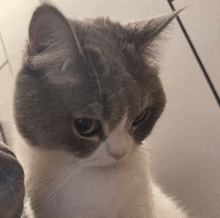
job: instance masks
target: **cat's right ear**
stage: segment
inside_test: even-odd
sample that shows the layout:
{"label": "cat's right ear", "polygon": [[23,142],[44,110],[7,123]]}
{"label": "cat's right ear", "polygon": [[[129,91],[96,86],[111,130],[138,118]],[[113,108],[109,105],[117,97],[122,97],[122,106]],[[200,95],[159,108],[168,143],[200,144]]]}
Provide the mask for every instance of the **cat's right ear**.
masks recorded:
{"label": "cat's right ear", "polygon": [[61,12],[54,7],[50,5],[44,4],[36,9],[32,17],[29,28],[29,34],[28,57],[28,61],[30,68],[37,72],[45,72],[44,76],[52,82],[61,84],[72,81],[72,82],[76,82],[76,75],[73,76],[72,69],[74,62],[78,57],[82,57],[85,59],[77,37],[75,32],[73,28],[67,19],[63,16]]}
{"label": "cat's right ear", "polygon": [[54,7],[50,5],[44,4],[36,9],[32,17],[29,28],[29,40],[28,55],[31,56],[36,55],[42,52],[46,49],[50,49],[53,47],[61,46],[60,47],[68,49],[74,46],[75,42],[72,40],[73,36],[72,30],[68,22],[64,16]]}

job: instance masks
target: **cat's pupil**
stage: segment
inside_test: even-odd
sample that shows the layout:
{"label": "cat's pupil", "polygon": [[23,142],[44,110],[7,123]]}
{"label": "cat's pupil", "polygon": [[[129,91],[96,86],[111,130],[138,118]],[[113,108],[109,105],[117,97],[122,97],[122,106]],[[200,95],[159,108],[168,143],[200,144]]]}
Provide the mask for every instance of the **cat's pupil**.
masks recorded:
{"label": "cat's pupil", "polygon": [[82,136],[91,137],[97,134],[98,134],[101,129],[101,125],[99,121],[94,119],[82,118],[80,119],[76,119],[74,122],[74,127],[78,133],[79,134]]}
{"label": "cat's pupil", "polygon": [[139,114],[134,121],[133,120],[132,126],[134,126],[134,127],[138,125],[146,120],[149,114],[150,109],[148,108],[147,108]]}

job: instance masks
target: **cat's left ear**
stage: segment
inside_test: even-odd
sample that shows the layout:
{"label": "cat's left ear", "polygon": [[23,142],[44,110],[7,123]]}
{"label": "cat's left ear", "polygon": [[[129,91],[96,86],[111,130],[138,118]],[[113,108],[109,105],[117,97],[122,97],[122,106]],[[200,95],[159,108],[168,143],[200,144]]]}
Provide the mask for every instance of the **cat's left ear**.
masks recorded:
{"label": "cat's left ear", "polygon": [[148,47],[156,40],[161,36],[161,34],[171,22],[182,10],[179,10],[179,11],[160,16],[154,17],[145,21],[139,21],[127,24],[127,28],[128,32],[127,37],[127,43],[130,43],[134,45],[136,54],[140,55],[145,52],[146,52],[146,48]]}

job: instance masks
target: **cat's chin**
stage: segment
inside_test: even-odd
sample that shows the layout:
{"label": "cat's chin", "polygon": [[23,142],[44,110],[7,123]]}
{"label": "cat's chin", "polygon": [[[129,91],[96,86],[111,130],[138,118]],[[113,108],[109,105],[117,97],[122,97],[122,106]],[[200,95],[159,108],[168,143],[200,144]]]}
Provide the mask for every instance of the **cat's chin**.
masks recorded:
{"label": "cat's chin", "polygon": [[98,170],[98,169],[103,170],[107,170],[116,169],[116,168],[121,166],[122,165],[126,164],[126,163],[128,159],[126,158],[125,158],[121,160],[108,159],[110,160],[95,160],[87,163],[89,164],[85,166],[87,166]]}
{"label": "cat's chin", "polygon": [[93,160],[95,161],[88,162],[88,166],[91,167],[113,167],[118,164],[119,164],[119,162],[114,160]]}
{"label": "cat's chin", "polygon": [[93,154],[85,159],[81,160],[82,165],[85,165],[85,167],[114,167],[121,164],[123,162],[128,158],[128,155],[127,155],[119,160],[117,160],[108,154],[102,146],[100,146]]}

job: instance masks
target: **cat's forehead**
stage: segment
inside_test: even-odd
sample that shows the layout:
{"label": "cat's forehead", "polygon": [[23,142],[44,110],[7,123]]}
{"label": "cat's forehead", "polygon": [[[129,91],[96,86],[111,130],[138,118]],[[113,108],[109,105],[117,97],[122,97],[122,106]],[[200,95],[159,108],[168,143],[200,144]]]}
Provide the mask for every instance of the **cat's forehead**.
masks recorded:
{"label": "cat's forehead", "polygon": [[[125,78],[120,81],[120,79],[116,80],[107,79],[106,81],[103,77],[100,81],[101,92],[100,94],[96,83],[92,85],[87,83],[85,83],[83,87],[85,90],[85,87],[91,85],[92,88],[85,95],[84,92],[79,94],[77,98],[73,97],[72,110],[72,114],[74,118],[87,118],[100,120],[101,122],[106,123],[110,130],[115,128],[121,121],[126,115],[128,121],[134,119],[143,108],[145,107],[140,97],[142,92],[130,78]],[[86,88],[89,90],[89,87]]]}
{"label": "cat's forehead", "polygon": [[[119,111],[123,111],[122,108],[128,107],[128,103],[127,99],[131,98],[131,93],[129,93],[130,87],[134,87],[134,82],[130,73],[126,67],[125,60],[118,42],[118,37],[115,36],[116,29],[114,25],[110,20],[102,18],[94,20],[87,20],[84,24],[80,23],[78,29],[75,22],[71,23],[77,32],[78,38],[80,39],[81,47],[86,58],[86,64],[83,59],[75,62],[75,67],[79,76],[79,84],[75,87],[73,89],[74,94],[73,99],[77,99],[77,110],[74,110],[75,116],[80,117],[86,117],[96,118],[94,117],[105,119],[111,116],[112,117],[121,116]],[[117,25],[119,29],[123,29],[118,23]],[[111,105],[114,105],[113,109]]]}
{"label": "cat's forehead", "polygon": [[114,22],[113,22],[107,18],[99,17],[101,18],[91,19],[87,19],[82,22],[78,22],[74,19],[71,23],[72,27],[76,33],[77,37],[79,40],[83,50],[84,50],[86,54],[86,50],[91,49],[97,52],[100,56],[101,54],[102,58],[106,56],[106,62],[115,60],[113,61],[119,60],[121,59],[123,55],[122,55],[120,46],[120,42],[125,40],[126,36],[126,30],[120,23]]}

